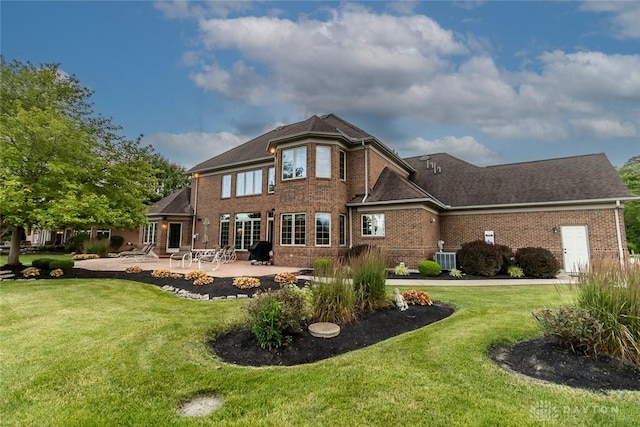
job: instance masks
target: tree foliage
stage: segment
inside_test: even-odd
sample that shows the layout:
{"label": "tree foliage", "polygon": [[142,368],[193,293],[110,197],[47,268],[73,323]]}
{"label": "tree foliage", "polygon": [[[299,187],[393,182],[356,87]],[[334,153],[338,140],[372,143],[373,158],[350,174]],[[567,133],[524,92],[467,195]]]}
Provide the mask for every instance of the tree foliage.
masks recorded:
{"label": "tree foliage", "polygon": [[154,175],[156,179],[156,184],[153,190],[153,194],[151,197],[151,202],[155,202],[190,184],[190,177],[185,174],[185,168],[166,159],[158,153],[154,153],[150,158],[150,163],[155,171]]}
{"label": "tree foliage", "polygon": [[[627,238],[628,247],[636,253],[640,252],[640,201],[635,201],[625,205],[624,210],[625,227]],[[624,183],[634,195],[640,196],[640,155],[636,155],[628,160],[618,171]]]}
{"label": "tree foliage", "polygon": [[152,154],[151,148],[142,146],[139,138],[133,142],[117,134],[121,129],[112,123],[110,119],[94,113],[89,100],[93,92],[80,85],[79,80],[62,72],[56,64],[37,66],[16,61],[8,63],[1,57],[0,128],[0,208],[3,226],[12,228],[13,235],[9,259],[10,264],[18,264],[19,239],[14,236],[30,226],[49,227],[84,227],[99,225],[120,228],[136,227],[146,220],[145,202],[149,200],[155,180],[149,158]]}

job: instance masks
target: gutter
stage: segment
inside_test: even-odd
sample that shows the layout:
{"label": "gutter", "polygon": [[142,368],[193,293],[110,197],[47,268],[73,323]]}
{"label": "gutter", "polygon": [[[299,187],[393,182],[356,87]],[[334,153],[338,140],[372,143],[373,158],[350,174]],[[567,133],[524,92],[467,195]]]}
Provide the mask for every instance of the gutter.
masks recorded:
{"label": "gutter", "polygon": [[502,208],[525,207],[532,207],[562,205],[567,206],[583,204],[596,204],[608,202],[612,203],[614,202],[618,203],[628,201],[633,201],[640,200],[640,197],[622,197],[624,198],[612,199],[595,199],[573,200],[568,200],[545,202],[535,202],[515,203],[484,205],[479,205],[457,206],[450,207],[450,211],[461,210],[491,209]]}
{"label": "gutter", "polygon": [[363,199],[362,199],[361,203],[365,203],[367,198],[368,198],[368,154],[367,149],[365,144],[365,140],[361,140],[363,141],[360,141],[364,151],[365,160],[365,164],[364,173],[365,174],[364,179],[365,186]]}

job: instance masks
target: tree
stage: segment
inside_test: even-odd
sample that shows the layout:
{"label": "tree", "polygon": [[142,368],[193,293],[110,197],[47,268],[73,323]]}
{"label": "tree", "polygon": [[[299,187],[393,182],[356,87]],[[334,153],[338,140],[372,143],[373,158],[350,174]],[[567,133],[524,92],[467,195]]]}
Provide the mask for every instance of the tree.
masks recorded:
{"label": "tree", "polygon": [[57,64],[37,66],[16,61],[8,63],[0,56],[1,75],[0,110],[0,211],[3,226],[12,230],[9,265],[19,265],[20,241],[24,229],[32,226],[47,227],[86,227],[98,224],[118,228],[136,227],[146,220],[146,204],[155,182],[152,168],[148,161],[152,151],[150,147],[141,147],[140,138],[132,142],[117,134],[121,129],[112,123],[110,119],[94,113],[88,100],[92,94],[90,90],[81,86],[79,80],[62,72]]}
{"label": "tree", "polygon": [[[640,201],[635,201],[625,205],[624,210],[625,227],[628,247],[635,252],[640,252]],[[628,160],[618,171],[625,184],[634,195],[640,196],[640,155],[636,155]]]}
{"label": "tree", "polygon": [[189,185],[191,180],[189,176],[185,174],[185,168],[164,158],[163,156],[155,152],[151,157],[150,160],[152,166],[156,171],[154,175],[156,179],[157,184],[154,188],[154,194],[150,201],[155,202],[175,192],[176,191]]}

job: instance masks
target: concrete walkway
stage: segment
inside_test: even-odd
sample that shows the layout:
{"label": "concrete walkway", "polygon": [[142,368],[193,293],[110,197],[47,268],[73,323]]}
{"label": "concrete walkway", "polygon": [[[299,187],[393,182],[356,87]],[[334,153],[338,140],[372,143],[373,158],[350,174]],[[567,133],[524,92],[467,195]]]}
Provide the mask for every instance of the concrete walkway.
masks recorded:
{"label": "concrete walkway", "polygon": [[[547,285],[563,285],[576,283],[576,279],[567,275],[561,275],[554,279],[498,279],[468,280],[464,279],[456,280],[414,279],[387,279],[387,286],[432,286],[467,287],[500,286]],[[103,258],[99,259],[76,261],[75,267],[91,270],[106,271],[123,271],[128,267],[136,265],[145,270],[169,269],[173,272],[184,273],[199,269],[196,261],[189,267],[181,268],[179,263],[173,262],[173,268],[169,267],[170,263],[168,258],[135,262],[127,261],[121,258]],[[266,265],[252,265],[247,261],[236,261],[231,263],[221,264],[217,270],[213,271],[212,267],[209,263],[203,268],[210,276],[217,277],[264,276],[273,275],[283,272],[297,273],[306,269],[297,267],[289,267]],[[297,276],[303,280],[313,280],[313,276]]]}

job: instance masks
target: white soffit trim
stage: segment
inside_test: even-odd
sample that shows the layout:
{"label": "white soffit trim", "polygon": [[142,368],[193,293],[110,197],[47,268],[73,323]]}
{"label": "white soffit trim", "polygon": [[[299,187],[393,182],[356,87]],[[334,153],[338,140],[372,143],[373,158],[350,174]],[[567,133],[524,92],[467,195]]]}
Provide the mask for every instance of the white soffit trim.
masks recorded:
{"label": "white soffit trim", "polygon": [[356,212],[362,213],[363,212],[378,212],[393,211],[413,209],[419,209],[424,210],[436,215],[440,215],[440,213],[434,209],[430,209],[421,203],[406,203],[401,205],[397,204],[389,205],[376,205],[368,204],[364,205],[356,206]]}
{"label": "white soffit trim", "polygon": [[445,216],[474,215],[497,214],[519,213],[536,212],[569,211],[592,210],[598,210],[615,209],[615,202],[607,204],[589,204],[556,206],[550,205],[543,207],[517,207],[511,208],[481,209],[461,209],[454,211],[445,211],[440,213],[440,215]]}

